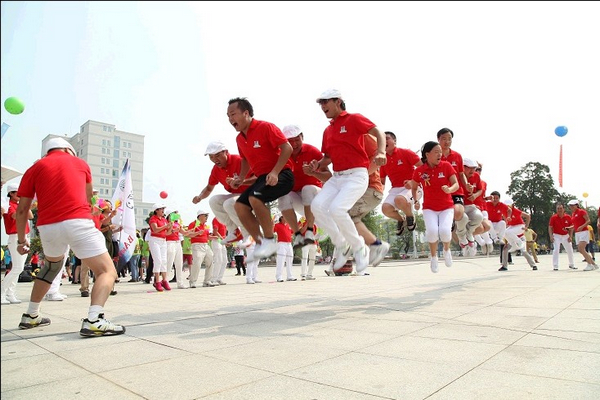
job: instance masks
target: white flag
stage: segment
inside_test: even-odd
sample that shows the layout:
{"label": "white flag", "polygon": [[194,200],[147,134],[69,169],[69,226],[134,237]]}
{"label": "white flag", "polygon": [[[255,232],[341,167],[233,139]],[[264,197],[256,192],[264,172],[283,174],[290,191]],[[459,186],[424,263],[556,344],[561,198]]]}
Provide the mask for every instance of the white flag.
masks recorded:
{"label": "white flag", "polygon": [[117,213],[112,219],[112,223],[118,226],[122,226],[122,230],[113,234],[113,239],[119,243],[119,266],[127,263],[131,257],[137,243],[134,206],[133,190],[132,186],[131,171],[129,159],[127,159],[122,171],[119,181],[112,198],[112,202]]}

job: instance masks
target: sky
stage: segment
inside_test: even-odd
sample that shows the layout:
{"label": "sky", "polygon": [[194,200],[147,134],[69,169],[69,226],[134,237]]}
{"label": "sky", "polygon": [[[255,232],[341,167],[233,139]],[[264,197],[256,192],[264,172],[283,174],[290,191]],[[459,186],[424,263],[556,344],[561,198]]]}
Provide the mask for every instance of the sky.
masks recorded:
{"label": "sky", "polygon": [[[54,2],[1,1],[1,100],[14,96],[25,102],[25,112],[13,116],[2,107],[1,121],[11,126],[1,141],[2,164],[24,171],[40,157],[41,140],[49,134],[73,136],[86,121],[93,120],[115,125],[118,130],[145,135],[143,201],[158,202],[160,191],[168,191],[167,203],[179,209],[185,221],[194,219],[197,208],[209,208],[207,199],[196,206],[190,201],[207,183],[212,164],[204,152],[210,140],[221,140],[236,154],[235,131],[225,115],[229,98],[247,97],[254,107],[255,118],[283,126],[294,123],[302,128],[306,142],[320,148],[322,135],[328,121],[315,100],[322,91],[333,87],[341,91],[348,111],[363,114],[382,130],[395,132],[399,146],[417,151],[444,126],[455,131],[452,149],[483,164],[482,178],[488,182],[488,192],[507,193],[511,173],[534,161],[547,165],[559,191],[577,196],[584,203],[600,207],[599,158],[597,139],[600,131],[600,56],[598,49],[600,2],[294,2]],[[559,152],[563,146],[563,188],[558,185]],[[556,126],[566,126],[569,134],[560,138],[554,133]],[[219,184],[213,193],[225,193]]]}

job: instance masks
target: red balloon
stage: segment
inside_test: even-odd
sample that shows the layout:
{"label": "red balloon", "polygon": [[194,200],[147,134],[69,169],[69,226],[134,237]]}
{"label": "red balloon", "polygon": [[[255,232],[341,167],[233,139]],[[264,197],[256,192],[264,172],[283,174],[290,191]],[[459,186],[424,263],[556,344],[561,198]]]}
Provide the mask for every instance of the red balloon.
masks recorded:
{"label": "red balloon", "polygon": [[161,193],[160,191],[160,196],[162,199],[166,199],[168,196],[167,192],[163,191]]}

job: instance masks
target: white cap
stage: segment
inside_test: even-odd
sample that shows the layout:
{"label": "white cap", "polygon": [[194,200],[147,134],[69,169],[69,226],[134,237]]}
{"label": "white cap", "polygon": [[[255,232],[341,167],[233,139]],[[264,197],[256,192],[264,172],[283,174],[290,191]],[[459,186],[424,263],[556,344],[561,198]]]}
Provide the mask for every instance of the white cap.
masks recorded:
{"label": "white cap", "polygon": [[19,184],[12,182],[7,184],[7,193],[14,192],[12,191],[17,191],[19,187]]}
{"label": "white cap", "polygon": [[342,98],[342,95],[340,91],[336,89],[329,89],[325,91],[316,99],[317,104],[320,100],[325,100],[335,98]]}
{"label": "white cap", "polygon": [[161,202],[156,202],[158,203],[154,203],[153,207],[153,211],[157,211],[155,210],[162,208],[166,208],[166,205],[165,204]]}
{"label": "white cap", "polygon": [[210,143],[209,144],[205,152],[205,155],[213,155],[218,153],[224,150],[227,150],[227,148],[223,142],[219,141],[214,141]]}
{"label": "white cap", "polygon": [[298,136],[302,133],[302,131],[299,126],[295,125],[286,125],[282,130],[283,133],[286,138],[287,139],[294,138]]}
{"label": "white cap", "polygon": [[463,165],[467,167],[476,168],[478,167],[478,164],[476,162],[469,158],[463,158]]}
{"label": "white cap", "polygon": [[94,193],[98,193],[100,191],[96,188],[93,188],[92,192]]}
{"label": "white cap", "polygon": [[204,211],[206,210],[200,209],[197,212],[197,216],[204,215],[209,215],[209,212]]}
{"label": "white cap", "polygon": [[63,148],[68,149],[73,153],[71,154],[75,156],[76,153],[72,145],[64,139],[59,137],[55,138],[53,138],[49,140],[44,144],[43,148],[43,152],[46,156],[51,149]]}
{"label": "white cap", "polygon": [[579,201],[575,199],[571,199],[573,200],[570,200],[567,204],[571,206],[572,205],[579,205]]}
{"label": "white cap", "polygon": [[508,206],[514,205],[512,204],[514,203],[512,199],[513,198],[508,198],[503,201],[503,203]]}

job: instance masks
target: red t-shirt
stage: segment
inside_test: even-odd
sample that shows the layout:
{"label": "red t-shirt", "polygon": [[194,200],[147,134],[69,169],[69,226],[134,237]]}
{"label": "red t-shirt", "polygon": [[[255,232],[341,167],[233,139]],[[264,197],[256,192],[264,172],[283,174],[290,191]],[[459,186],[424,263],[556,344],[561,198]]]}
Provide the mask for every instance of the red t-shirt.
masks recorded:
{"label": "red t-shirt", "polygon": [[432,168],[426,163],[416,168],[413,174],[412,179],[423,187],[423,199],[424,197],[423,209],[427,209],[435,211],[442,211],[453,207],[452,194],[445,193],[441,187],[445,185],[451,186],[450,177],[457,174],[449,163],[445,161],[441,161],[438,165]]}
{"label": "red t-shirt", "polygon": [[[267,122],[253,119],[245,136],[241,132],[237,135],[236,140],[240,156],[247,161],[253,173],[257,176],[265,175],[271,172],[277,161],[281,152],[280,145],[288,142],[279,128],[274,124]],[[282,170],[288,168],[293,171],[292,162],[288,159]]]}
{"label": "red t-shirt", "polygon": [[[587,213],[584,209],[578,208],[571,214],[572,225],[573,224],[575,232],[581,232],[587,230],[587,226],[585,216]],[[581,230],[580,227],[585,224],[586,224]]]}
{"label": "red t-shirt", "polygon": [[523,219],[522,216],[522,211],[516,207],[512,205],[512,211],[510,220],[507,220],[507,226],[514,226],[518,225],[525,224]]}
{"label": "red t-shirt", "polygon": [[[460,173],[464,173],[464,169],[463,160],[462,156],[457,152],[450,149],[448,156],[442,155],[442,160],[449,162],[456,172],[457,176],[457,180],[460,182],[461,181],[459,177]],[[462,185],[459,185],[459,189],[451,195],[456,196],[458,195],[463,196],[466,194],[463,190]]]}
{"label": "red t-shirt", "polygon": [[572,223],[571,216],[565,213],[562,217],[557,214],[552,215],[549,221],[549,226],[553,228],[553,233],[560,235],[565,235],[569,234],[569,230],[567,228],[573,225]]}
{"label": "red t-shirt", "polygon": [[[474,203],[479,209],[483,211],[487,211],[487,207],[486,202],[484,199],[486,196],[487,187],[487,183],[484,181],[480,179],[480,183],[482,192],[481,195],[476,198]],[[476,172],[474,174],[480,175]]]}
{"label": "red t-shirt", "polygon": [[[475,200],[475,202],[469,199],[470,195],[480,190],[481,188],[481,182],[479,174],[475,173],[471,176],[472,177],[467,178],[467,182],[471,184],[473,186],[473,190],[470,194],[462,184],[462,182],[460,185],[463,189],[464,194],[465,192],[464,199],[464,205],[477,205]],[[479,196],[478,198],[479,198],[483,196]]]}
{"label": "red t-shirt", "polygon": [[279,222],[275,224],[274,225],[274,231],[277,235],[277,242],[280,242],[291,243],[292,239],[292,233],[293,233],[289,225]]}
{"label": "red t-shirt", "polygon": [[92,219],[91,206],[86,193],[86,185],[92,182],[92,178],[89,165],[83,160],[61,151],[52,151],[46,156],[34,163],[23,175],[18,192],[19,197],[33,198],[37,195],[38,208],[37,226],[55,223],[73,219]]}
{"label": "red t-shirt", "polygon": [[[384,186],[382,182],[380,172],[380,168],[377,168],[374,172],[370,173],[369,176],[368,188],[372,188],[377,191],[383,194],[384,190]],[[375,155],[377,151],[377,141],[371,136],[366,136],[365,139],[365,148],[367,155]]]}
{"label": "red t-shirt", "polygon": [[488,219],[492,222],[499,222],[507,217],[508,213],[508,207],[506,204],[499,202],[495,205],[491,201],[487,201],[486,206],[488,213]]}
{"label": "red t-shirt", "polygon": [[407,180],[411,180],[415,169],[415,166],[420,160],[419,156],[412,150],[401,148],[395,148],[391,155],[386,153],[387,163],[380,167],[381,179],[384,180],[389,176],[392,187],[404,187],[405,181]]}
{"label": "red t-shirt", "polygon": [[[9,206],[8,210],[3,216],[6,234],[9,235],[13,234],[17,234],[16,221],[13,217],[15,213],[18,206],[18,203],[12,200],[9,201]],[[30,231],[29,223],[27,223],[25,232],[27,235]]]}
{"label": "red t-shirt", "polygon": [[173,223],[172,232],[171,234],[167,234],[166,236],[166,240],[169,241],[173,241],[180,242],[180,233],[181,227],[179,223],[175,221]]}
{"label": "red t-shirt", "polygon": [[[226,168],[217,167],[219,166],[214,165],[211,171],[208,182],[209,185],[215,186],[219,183],[223,184],[224,189],[230,193],[243,193],[250,185],[243,185],[236,189],[233,189],[227,182],[227,177],[233,178],[234,176],[239,174],[241,167],[241,156],[234,154],[229,154]],[[251,171],[248,174],[249,177],[252,173]]]}
{"label": "red t-shirt", "polygon": [[296,157],[292,156],[290,158],[293,164],[294,184],[292,191],[296,192],[301,190],[304,186],[311,185],[322,187],[322,182],[316,177],[304,174],[303,165],[308,164],[313,160],[319,161],[323,158],[323,154],[316,147],[303,142],[300,153]]}
{"label": "red t-shirt", "polygon": [[[156,215],[153,215],[149,220],[149,224],[151,227],[154,222],[156,224],[157,228],[167,225],[168,222],[165,217],[160,217]],[[155,232],[150,229],[151,231],[151,236],[156,237],[162,238],[166,238],[167,234],[167,229],[163,230],[159,232]]]}
{"label": "red t-shirt", "polygon": [[227,230],[226,226],[222,223],[215,217],[214,219],[213,217],[212,224],[213,234],[216,236],[217,231],[218,233],[223,239],[227,234]]}
{"label": "red t-shirt", "polygon": [[365,149],[364,144],[364,137],[371,129],[375,127],[375,124],[365,117],[357,113],[351,114],[343,111],[338,117],[330,121],[330,125],[324,131],[321,149],[323,153],[330,157],[334,171],[342,171],[354,168],[361,167],[368,168],[370,163],[370,158]]}
{"label": "red t-shirt", "polygon": [[101,222],[103,221],[104,217],[105,216],[101,213],[96,215],[92,214],[92,219],[94,222],[95,226],[99,231],[101,228]]}
{"label": "red t-shirt", "polygon": [[194,237],[191,237],[190,240],[191,243],[208,243],[208,238],[210,231],[210,226],[207,224],[201,224],[198,219],[189,224],[188,229],[189,232],[199,232],[200,234]]}

